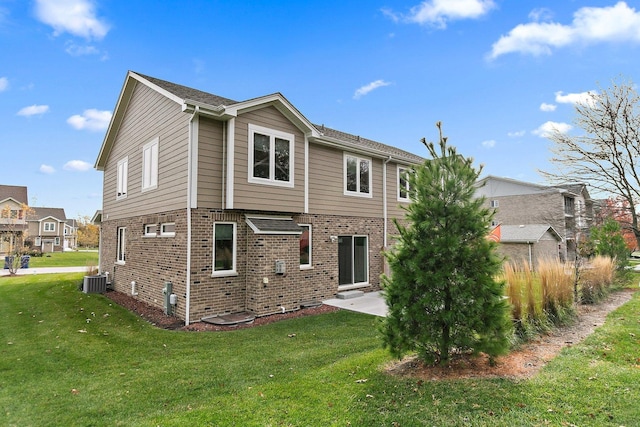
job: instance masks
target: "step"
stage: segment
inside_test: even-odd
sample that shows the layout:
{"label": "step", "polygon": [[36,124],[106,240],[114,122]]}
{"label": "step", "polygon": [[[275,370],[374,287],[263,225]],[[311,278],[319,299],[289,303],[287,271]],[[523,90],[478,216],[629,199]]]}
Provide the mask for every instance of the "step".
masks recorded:
{"label": "step", "polygon": [[351,299],[360,297],[364,295],[364,291],[354,290],[350,290],[352,291],[347,291],[339,292],[336,296],[336,298],[341,299]]}

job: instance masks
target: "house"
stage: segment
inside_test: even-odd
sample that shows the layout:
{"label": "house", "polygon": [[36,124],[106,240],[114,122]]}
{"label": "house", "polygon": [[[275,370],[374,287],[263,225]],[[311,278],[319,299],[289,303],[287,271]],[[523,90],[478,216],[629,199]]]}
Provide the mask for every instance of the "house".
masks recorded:
{"label": "house", "polygon": [[498,252],[511,261],[518,263],[526,262],[532,268],[536,266],[538,262],[547,259],[558,259],[559,255],[558,251],[563,239],[554,228],[548,224],[506,225],[499,224],[492,229],[490,234],[490,238],[499,243]]}
{"label": "house", "polygon": [[27,187],[22,186],[0,185],[0,255],[6,255],[17,245],[22,246],[24,236],[27,230],[27,223],[24,209],[28,201],[28,192]]}
{"label": "house", "polygon": [[43,253],[60,252],[66,249],[70,249],[70,244],[75,244],[73,222],[67,219],[63,208],[35,207],[31,207],[29,215],[27,216],[28,228],[28,238],[32,245],[32,249],[37,249]]}
{"label": "house", "polygon": [[240,102],[134,72],[128,72],[94,167],[103,172],[103,205],[99,216],[101,223],[100,270],[108,274],[114,288],[156,306],[163,307],[188,323],[222,315],[246,312],[261,316],[295,310],[349,290],[378,290],[384,266],[382,253],[395,229],[391,218],[403,216],[401,205],[408,203],[407,184],[403,177],[409,167],[422,162],[423,158],[394,147],[312,123],[279,92]]}
{"label": "house", "polygon": [[[540,231],[540,227],[545,228],[545,233],[551,228],[551,235],[557,234],[560,238],[557,247],[553,248],[547,245],[545,257],[559,259],[563,261],[576,259],[577,242],[588,236],[588,231],[591,225],[593,216],[593,203],[589,195],[586,185],[581,183],[568,185],[550,186],[535,184],[502,177],[488,176],[478,181],[476,195],[486,197],[485,207],[495,209],[495,214],[493,226],[501,225],[502,234],[505,230],[505,226],[527,226],[520,231],[532,232],[527,237],[533,238]],[[502,248],[503,253],[510,254],[509,248]],[[520,257],[519,252],[511,255]],[[514,227],[508,230],[515,231]]]}

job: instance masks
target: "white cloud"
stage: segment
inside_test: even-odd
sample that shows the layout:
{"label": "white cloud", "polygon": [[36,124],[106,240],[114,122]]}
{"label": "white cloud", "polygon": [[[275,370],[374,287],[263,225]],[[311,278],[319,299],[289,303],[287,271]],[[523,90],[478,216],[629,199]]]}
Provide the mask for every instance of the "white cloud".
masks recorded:
{"label": "white cloud", "polygon": [[516,138],[523,137],[526,133],[526,131],[524,130],[519,130],[521,131],[508,132],[507,135],[509,137]]}
{"label": "white cloud", "polygon": [[363,86],[356,90],[353,96],[353,99],[359,99],[372,91],[381,87],[387,86],[391,84],[390,82],[386,82],[383,80],[377,80]]}
{"label": "white cloud", "polygon": [[[624,1],[620,1],[616,5],[608,7],[584,7],[577,10],[574,14],[572,23],[568,25],[545,22],[533,22],[516,26],[505,36],[501,36],[499,40],[493,44],[489,59],[494,59],[501,55],[516,52],[537,56],[551,54],[553,49],[580,43],[586,44],[604,42],[629,42],[640,43],[640,13],[627,5]],[[541,16],[534,13],[533,18],[537,19]]]}
{"label": "white cloud", "polygon": [[553,104],[543,103],[540,106],[540,110],[544,112],[552,112],[556,110],[557,106]]}
{"label": "white cloud", "polygon": [[112,116],[111,111],[101,111],[94,109],[89,109],[84,111],[82,115],[73,115],[67,119],[67,123],[77,130],[82,130],[99,131],[107,129]]}
{"label": "white cloud", "polygon": [[555,92],[555,99],[557,103],[580,104],[593,106],[595,102],[594,95],[598,95],[596,91],[591,91],[579,93],[569,93],[565,95],[562,91]]}
{"label": "white cloud", "polygon": [[110,29],[108,24],[102,19],[96,16],[95,5],[95,1],[91,0],[36,0],[35,13],[37,18],[42,22],[53,27],[55,36],[65,32],[88,39],[102,39]]}
{"label": "white cloud", "polygon": [[536,8],[529,13],[529,18],[533,21],[539,22],[542,21],[548,21],[551,19],[553,15],[552,11],[546,8]]}
{"label": "white cloud", "polygon": [[412,7],[407,15],[399,14],[387,9],[382,12],[389,17],[395,22],[401,21],[423,25],[429,25],[437,28],[444,29],[449,21],[480,18],[496,6],[494,0],[426,0],[416,6]]}
{"label": "white cloud", "polygon": [[0,80],[0,92],[2,92],[8,89],[9,85],[9,82],[7,78],[5,77],[1,77]]}
{"label": "white cloud", "polygon": [[66,43],[66,47],[65,51],[69,54],[73,56],[96,55],[100,54],[100,51],[94,46],[90,45],[86,45],[82,46],[72,42],[71,40]]}
{"label": "white cloud", "polygon": [[91,169],[92,167],[93,166],[89,163],[81,160],[71,160],[66,163],[63,167],[64,170],[69,171],[76,171],[83,172]]}
{"label": "white cloud", "polygon": [[51,166],[50,165],[42,164],[39,169],[40,172],[46,174],[51,174],[55,173],[55,169]]}
{"label": "white cloud", "polygon": [[484,148],[490,148],[488,149],[495,147],[496,143],[496,141],[494,140],[486,140],[481,143]]}
{"label": "white cloud", "polygon": [[25,107],[18,111],[17,115],[22,116],[29,117],[35,115],[40,115],[45,113],[49,111],[49,106],[47,105],[34,105],[26,107]]}
{"label": "white cloud", "polygon": [[572,129],[571,125],[566,123],[560,122],[547,121],[532,132],[534,134],[542,138],[546,138],[557,132],[564,134],[568,133]]}

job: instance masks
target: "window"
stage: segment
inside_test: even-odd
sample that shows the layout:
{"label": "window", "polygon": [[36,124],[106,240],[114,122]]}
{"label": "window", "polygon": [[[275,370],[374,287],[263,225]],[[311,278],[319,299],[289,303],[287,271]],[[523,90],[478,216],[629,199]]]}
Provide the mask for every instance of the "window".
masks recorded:
{"label": "window", "polygon": [[165,223],[161,224],[160,231],[161,236],[175,236],[175,223],[173,222],[167,222],[169,223]]}
{"label": "window", "polygon": [[41,239],[40,237],[36,237],[35,240],[34,244],[36,247],[40,247],[41,245]]}
{"label": "window", "polygon": [[47,232],[55,232],[55,223],[53,222],[45,222],[44,225],[44,231]]}
{"label": "window", "polygon": [[564,197],[564,212],[565,214],[570,216],[574,215],[574,199],[571,197]]}
{"label": "window", "polygon": [[499,206],[499,201],[497,200],[491,200],[490,203],[490,207],[493,208],[498,208]]}
{"label": "window", "polygon": [[236,273],[236,223],[219,222],[214,224],[213,241],[214,239],[213,252],[213,262],[214,262],[212,275],[227,275]]}
{"label": "window", "polygon": [[402,201],[406,202],[410,201],[409,186],[409,182],[407,179],[407,174],[410,173],[410,170],[404,167],[398,166],[397,172],[398,178],[398,193],[397,195],[398,201]]}
{"label": "window", "polygon": [[128,165],[128,156],[117,163],[117,190],[116,199],[126,198],[127,194],[127,187]]}
{"label": "window", "polygon": [[55,243],[53,243],[57,246],[61,245],[60,244],[60,237],[56,236],[54,240],[55,240]]}
{"label": "window", "polygon": [[294,153],[294,135],[250,124],[249,128],[249,182],[292,187],[294,183],[293,177]]}
{"label": "window", "polygon": [[143,147],[142,192],[157,188],[158,180],[158,159],[159,139],[157,137]]}
{"label": "window", "polygon": [[126,227],[117,227],[117,254],[116,262],[119,264],[124,264],[126,259],[126,244],[125,239],[126,231]]}
{"label": "window", "polygon": [[147,237],[155,237],[157,234],[157,224],[145,224],[144,227],[144,236]]}
{"label": "window", "polygon": [[345,154],[344,159],[344,175],[345,189],[344,194],[351,195],[355,195],[363,197],[372,197],[371,192],[371,159],[363,158]]}
{"label": "window", "polygon": [[304,230],[300,236],[300,268],[303,269],[312,267],[312,236],[311,225],[303,224],[298,225]]}

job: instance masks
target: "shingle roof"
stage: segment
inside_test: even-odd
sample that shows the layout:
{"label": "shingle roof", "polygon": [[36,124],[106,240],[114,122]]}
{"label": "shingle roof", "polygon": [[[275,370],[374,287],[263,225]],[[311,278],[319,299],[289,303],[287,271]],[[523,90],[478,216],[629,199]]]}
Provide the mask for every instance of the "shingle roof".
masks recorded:
{"label": "shingle roof", "polygon": [[526,225],[501,225],[500,238],[500,242],[506,243],[513,242],[537,242],[549,231],[556,236],[559,241],[561,238],[552,226],[548,224],[528,224]]}
{"label": "shingle roof", "polygon": [[183,99],[195,101],[215,106],[228,106],[239,102],[230,99],[192,88],[152,77],[135,72],[140,76],[167,91]]}
{"label": "shingle roof", "polygon": [[36,207],[32,207],[33,212],[29,216],[28,220],[33,221],[38,221],[48,217],[52,217],[62,221],[66,221],[66,217],[65,212],[63,208]]}
{"label": "shingle roof", "polygon": [[28,202],[28,196],[27,187],[23,186],[0,185],[0,201],[2,201],[11,198],[17,201],[17,202],[27,204]]}
{"label": "shingle roof", "polygon": [[332,138],[349,143],[358,145],[375,150],[385,152],[397,157],[401,157],[421,163],[425,160],[421,157],[409,152],[400,149],[396,147],[371,140],[326,127],[323,125],[314,125],[320,133],[327,137]]}
{"label": "shingle roof", "polygon": [[[424,158],[392,146],[333,129],[328,128],[323,125],[313,125],[319,133],[326,137],[330,138],[350,144],[358,145],[365,149],[373,150],[381,152],[413,162],[422,163]],[[240,102],[199,90],[135,72],[136,74],[181,99],[188,100],[210,105],[214,107],[227,106],[240,103]],[[259,99],[262,97],[258,97],[243,101],[246,102],[255,99]],[[278,94],[284,98],[284,95]]]}

